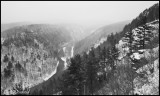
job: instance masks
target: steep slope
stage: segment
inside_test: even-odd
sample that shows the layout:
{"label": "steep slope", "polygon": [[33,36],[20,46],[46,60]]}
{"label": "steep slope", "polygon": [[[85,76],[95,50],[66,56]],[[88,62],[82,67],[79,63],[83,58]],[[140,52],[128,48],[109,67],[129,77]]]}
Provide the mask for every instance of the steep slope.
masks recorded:
{"label": "steep slope", "polygon": [[[115,94],[115,92],[113,91],[117,90],[118,86],[117,88],[115,84],[121,86],[117,94],[122,94],[120,95],[128,94],[132,94],[130,93],[131,89],[131,81],[129,80],[131,76],[130,76],[129,72],[130,72],[129,66],[126,55],[128,49],[127,46],[125,47],[124,48],[125,44],[122,39],[123,39],[124,35],[127,31],[133,31],[133,33],[135,29],[142,26],[142,25],[153,26],[154,26],[154,30],[152,30],[155,34],[155,37],[154,37],[153,36],[153,41],[150,42],[154,42],[155,38],[157,38],[156,35],[160,32],[157,30],[159,30],[157,26],[159,26],[159,20],[155,18],[157,18],[157,16],[148,15],[147,16],[151,16],[150,18],[147,17],[149,21],[144,22],[143,16],[146,17],[145,12],[148,12],[148,14],[152,14],[150,12],[151,9],[153,12],[152,8],[155,8],[153,7],[150,9],[149,7],[149,10],[150,11],[141,12],[144,13],[144,14],[139,15],[142,16],[140,19],[136,19],[134,20],[129,24],[125,26],[125,28],[122,27],[121,32],[118,33],[113,35],[113,37],[111,36],[108,38],[106,38],[108,34],[106,35],[105,31],[102,29],[98,31],[101,31],[96,33],[96,32],[91,35],[91,37],[89,36],[82,40],[77,43],[75,47],[74,54],[80,53],[84,51],[88,52],[87,51],[91,48],[89,48],[86,50],[81,50],[81,52],[78,51],[81,49],[77,49],[77,46],[81,48],[81,46],[87,46],[82,44],[87,44],[88,47],[92,41],[93,39],[94,43],[92,43],[90,47],[93,46],[95,46],[95,51],[97,50],[97,46],[100,46],[102,49],[104,46],[108,46],[108,44],[111,44],[113,40],[110,40],[116,38],[118,43],[117,46],[120,51],[120,54],[117,63],[117,68],[113,74],[114,74],[115,78],[111,78],[109,81],[109,85],[108,83],[105,84],[107,85],[103,87],[102,90],[100,89],[97,94],[99,94],[106,93],[103,95],[110,94]],[[57,77],[59,72],[61,73],[62,71],[58,71],[55,75],[46,81],[36,86],[31,88],[31,94],[40,94],[41,92],[44,94],[52,94],[57,93],[57,90],[56,90],[59,86],[60,81]],[[134,57],[136,58],[140,58],[136,52]],[[146,64],[145,65],[149,64],[143,61],[144,57],[141,62]],[[156,42],[154,47],[157,47],[157,43]],[[64,52],[66,49],[64,46],[63,48]],[[103,35],[100,35],[98,34],[102,32]],[[93,38],[98,38],[98,39],[94,41],[94,39]],[[155,11],[154,14],[157,14],[157,11]],[[142,22],[140,23],[133,23],[135,22]],[[114,26],[111,28],[114,29]],[[157,78],[157,75],[154,77]],[[157,7],[156,4],[154,6]],[[102,93],[99,91],[103,91]],[[157,10],[157,8],[154,9]],[[106,31],[108,29],[107,27]],[[92,38],[91,38],[92,36],[94,37]],[[87,42],[89,41],[90,39],[90,42]],[[156,57],[155,57],[156,59],[158,58]],[[152,80],[151,80],[149,81],[154,81]],[[116,29],[118,26],[117,24],[117,26]],[[136,27],[134,26],[137,25]],[[116,32],[115,29],[114,31]],[[100,38],[97,37],[102,37]],[[138,16],[137,18],[139,18]],[[145,23],[149,23],[147,24]],[[104,35],[104,37],[102,36]],[[78,43],[80,42],[82,43]],[[148,52],[147,50],[146,52]],[[156,53],[155,51],[154,53]],[[151,77],[150,75],[149,77]],[[156,88],[158,88],[157,86]],[[156,40],[157,42],[157,39]],[[98,42],[99,41],[101,42]],[[156,81],[157,83],[157,80]]]}
{"label": "steep slope", "polygon": [[[134,19],[128,24],[126,24],[124,28],[119,33],[115,34],[112,36],[110,36],[106,38],[103,38],[106,40],[103,42],[104,43],[100,45],[101,48],[106,47],[106,48],[109,47],[109,46],[112,42],[113,38],[116,39],[116,43],[118,43],[122,38],[123,40],[124,35],[128,32],[135,28],[139,28],[138,27],[143,25],[149,22],[151,22],[155,20],[159,20],[159,3],[158,3],[156,4],[155,4],[149,8],[140,13],[139,16],[138,16]],[[160,40],[157,38],[156,38],[155,37],[156,41]],[[121,43],[123,43],[122,41]],[[153,41],[152,43],[154,43]]]}
{"label": "steep slope", "polygon": [[[107,74],[108,79],[109,79],[105,86],[96,93],[95,94],[113,95],[118,94],[125,95],[131,94],[132,87],[131,86],[132,81],[130,80],[131,75],[129,73],[131,72],[130,67],[131,66],[127,56],[128,51],[129,47],[127,42],[123,39],[126,39],[125,34],[129,32],[133,33],[133,44],[141,39],[138,35],[138,32],[141,33],[148,31],[150,31],[154,34],[150,37],[151,41],[147,45],[147,47],[140,49],[134,49],[134,50],[131,56],[134,59],[140,60],[138,68],[137,73],[144,73],[145,75],[140,75],[133,79],[134,89],[134,94],[138,94],[155,95],[159,94],[159,53],[159,4],[155,4],[150,8],[141,13],[137,18],[123,28],[122,25],[119,29],[119,24],[116,26],[112,26],[101,28],[90,36],[86,37],[83,42],[79,44],[74,47],[74,41],[82,39],[78,37],[74,38],[75,36],[74,31],[71,32],[65,28],[60,26],[55,26],[43,24],[25,26],[21,27],[16,27],[7,30],[2,33],[1,42],[1,93],[6,94],[15,94],[24,90],[28,92],[33,95],[40,95],[45,94],[49,95],[51,94],[58,93],[56,89],[60,86],[60,81],[59,79],[63,73],[66,67],[69,58],[73,56],[73,54],[81,53],[89,50],[91,46],[94,46],[94,50],[97,50],[98,46],[103,47],[113,43],[112,41],[117,40],[115,43],[119,42],[116,45],[119,50],[120,54],[116,63],[116,68],[113,72],[112,76],[108,77],[109,75]],[[121,32],[106,38],[108,34],[108,30],[114,32],[118,30],[122,30]],[[152,27],[152,30],[148,30],[148,27]],[[150,46],[151,43],[154,43],[153,46]],[[84,43],[87,45],[80,45]],[[133,47],[138,48],[136,45]],[[88,49],[85,48],[89,45]],[[73,36],[70,34],[74,34]],[[75,49],[75,51],[72,50]],[[111,70],[111,68],[108,69]]]}
{"label": "steep slope", "polygon": [[[2,76],[1,80],[5,83],[2,86],[2,93],[8,94],[16,94],[16,91],[13,91],[14,87],[18,86],[18,85],[22,86],[27,89],[45,81],[48,82],[49,79],[55,77],[55,74],[58,74],[58,68],[60,68],[59,70],[64,71],[67,67],[68,62],[71,57],[73,56],[74,50],[74,43],[75,43],[83,38],[87,35],[84,30],[85,29],[77,25],[61,24],[57,25],[47,24],[32,24],[30,25],[16,26],[9,29],[4,30],[1,34],[1,58],[2,56],[1,61]],[[9,67],[11,63],[12,68],[9,68]],[[9,77],[5,77],[7,73]],[[9,84],[5,86],[6,82]],[[13,81],[10,77],[14,78]],[[11,71],[14,74],[10,74]],[[11,80],[11,81],[5,81],[7,80]],[[8,93],[9,91],[10,90],[11,93]]]}
{"label": "steep slope", "polygon": [[[83,64],[90,66],[85,68],[86,70],[82,71],[87,73],[87,76],[78,74],[79,72],[78,68],[71,66],[72,67],[68,68],[69,72],[68,74],[64,76],[63,84],[67,86],[62,86],[62,89],[60,89],[58,94],[73,94],[104,95],[133,95],[138,94],[143,95],[141,94],[148,95],[159,95],[159,85],[155,85],[158,84],[159,78],[158,74],[159,70],[159,14],[159,4],[156,4],[147,9],[143,12],[135,19],[129,24],[124,27],[122,31],[116,34],[112,34],[106,38],[102,38],[98,43],[91,45],[95,47],[90,51],[86,50],[89,54],[84,54],[79,58],[74,60],[76,61],[80,60],[77,64],[81,64],[83,66],[82,69],[84,68]],[[90,81],[85,79],[77,80],[71,77],[86,77],[89,78],[93,76]],[[90,85],[85,84],[81,84],[82,81],[87,81]],[[83,41],[79,47],[83,46],[84,42],[86,45],[87,40]],[[82,89],[77,87],[77,85],[85,86]],[[115,44],[118,49],[118,53],[114,48]],[[86,71],[90,71],[95,73],[88,74]],[[142,41],[146,39],[147,36],[148,42]],[[96,81],[101,82],[102,86],[98,86],[101,84],[96,82]],[[105,46],[109,46],[108,47],[105,52]],[[80,58],[87,58],[88,59],[82,59],[82,62]],[[150,33],[152,35],[143,35]],[[98,70],[99,66],[102,71]],[[70,77],[71,78],[64,78],[66,76]],[[75,65],[74,61],[71,65]],[[71,72],[73,68],[74,72]],[[73,89],[79,89],[77,91]],[[86,91],[92,91],[87,93]],[[99,75],[100,71],[102,74]],[[99,78],[100,75],[103,77]],[[130,40],[127,38],[131,38]],[[86,88],[90,86],[90,88]],[[132,34],[128,35],[125,34]],[[74,73],[77,72],[77,74]],[[118,55],[119,52],[119,57]],[[74,90],[72,91],[69,90]]]}
{"label": "steep slope", "polygon": [[155,4],[149,8],[140,13],[139,16],[138,16],[134,19],[133,19],[131,23],[126,25],[121,33],[122,33],[121,36],[124,36],[125,33],[130,30],[137,27],[142,25],[148,22],[149,22],[159,19],[159,3]]}
{"label": "steep slope", "polygon": [[89,50],[94,44],[94,43],[98,42],[101,38],[108,37],[106,36],[113,32],[114,33],[122,31],[123,27],[131,21],[123,21],[125,22],[120,22],[118,23],[105,26],[98,29],[90,35],[85,38],[82,40],[76,43],[74,50],[75,53],[73,54],[79,54],[77,53],[82,54],[80,53],[85,52]]}
{"label": "steep slope", "polygon": [[[117,47],[119,51],[119,55],[116,68],[116,72],[114,74],[115,77],[95,94],[108,95],[114,94],[125,95],[131,94],[144,95],[159,95],[159,3],[157,3],[152,6],[141,13],[137,18],[132,20],[131,24],[126,25],[122,32],[119,33],[118,45],[117,43],[116,46]],[[129,32],[133,33],[132,36],[133,38],[131,46],[133,52],[131,56],[132,59],[138,61],[133,65],[132,69],[136,70],[135,74],[135,78],[133,78],[133,89],[132,88],[132,81],[129,81],[132,79],[133,73],[130,76],[129,74],[131,71],[131,63],[134,64],[130,60],[127,55],[128,52],[129,54],[129,45],[128,41],[125,41],[127,37],[126,37],[125,33],[126,34]],[[150,31],[152,35],[147,35],[145,36],[151,40],[145,43],[145,47],[139,47],[138,41],[139,42],[145,37],[141,38],[142,34],[146,33]],[[99,46],[101,47],[106,46],[106,43],[104,43]],[[116,38],[116,34],[112,37]],[[104,42],[108,42],[107,44],[111,42],[106,41]],[[114,93],[114,90],[116,90],[116,93]],[[116,88],[120,86],[120,88]],[[114,81],[114,83],[111,82]],[[133,94],[132,91],[132,89],[133,90]]]}

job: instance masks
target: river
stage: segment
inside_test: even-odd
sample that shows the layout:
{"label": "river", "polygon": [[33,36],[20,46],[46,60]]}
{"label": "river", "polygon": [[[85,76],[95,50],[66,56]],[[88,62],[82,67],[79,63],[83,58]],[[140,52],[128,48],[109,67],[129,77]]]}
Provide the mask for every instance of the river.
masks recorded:
{"label": "river", "polygon": [[[71,58],[72,56],[73,58],[74,49],[73,51],[74,47],[73,45],[71,48],[71,49],[70,53],[71,52],[70,56],[65,55],[62,57],[57,57],[57,64],[55,70],[48,76],[43,80],[45,81],[41,83],[30,88],[30,94],[32,94],[37,90],[45,90],[45,94],[49,94],[47,95],[52,94],[54,93],[53,89],[57,89],[56,88],[59,83],[57,82],[59,82],[58,78],[61,77],[61,76],[67,67],[67,59]],[[67,48],[65,47],[63,47],[63,48],[64,54]],[[53,82],[53,80],[56,80],[56,82]],[[51,85],[52,84],[54,85]]]}
{"label": "river", "polygon": [[[60,59],[58,59],[58,61],[54,71],[50,74],[47,76],[45,77],[47,78],[44,78],[45,81],[52,77],[57,71],[57,68],[59,64]],[[64,67],[63,70],[66,70],[67,68],[67,58],[69,58],[65,55],[63,56],[65,57],[61,57],[61,59],[64,63]],[[73,45],[71,49],[71,54],[70,58],[73,57],[74,47]],[[65,53],[66,51],[66,47],[63,47],[63,52]]]}
{"label": "river", "polygon": [[59,64],[59,61],[58,61],[54,71],[50,74],[47,76],[46,77],[45,79],[44,77],[44,81],[48,80],[50,78],[57,72],[57,68]]}

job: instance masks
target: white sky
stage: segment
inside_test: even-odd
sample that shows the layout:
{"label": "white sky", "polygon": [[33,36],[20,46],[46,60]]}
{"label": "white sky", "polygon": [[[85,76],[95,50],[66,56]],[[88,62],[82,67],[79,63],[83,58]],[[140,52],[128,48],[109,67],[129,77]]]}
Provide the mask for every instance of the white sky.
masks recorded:
{"label": "white sky", "polygon": [[109,24],[112,23],[127,20],[131,20],[138,16],[141,12],[147,8],[160,1],[1,1],[1,24],[4,23],[22,22],[26,21],[31,22],[37,22],[58,23],[62,22],[65,23],[71,23],[84,24],[103,23]]}

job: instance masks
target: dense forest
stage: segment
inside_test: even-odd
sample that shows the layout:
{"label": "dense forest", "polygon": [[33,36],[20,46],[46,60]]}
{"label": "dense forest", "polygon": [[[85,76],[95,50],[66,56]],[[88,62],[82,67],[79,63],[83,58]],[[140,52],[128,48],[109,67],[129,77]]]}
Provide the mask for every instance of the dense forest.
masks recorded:
{"label": "dense forest", "polygon": [[[67,70],[62,70],[65,62],[61,59],[61,56],[65,55],[65,47],[64,46],[66,42],[70,42],[73,38],[69,34],[68,30],[53,26],[49,25],[32,25],[26,26],[16,27],[9,29],[4,32],[3,36],[8,38],[3,43],[1,38],[1,69],[4,69],[1,72],[1,88],[4,87],[1,90],[1,94],[4,94],[6,87],[14,85],[13,89],[16,93],[16,95],[79,95],[144,95],[159,95],[159,3],[158,3],[145,10],[128,24],[124,26],[123,30],[119,32],[110,32],[110,34],[105,35],[105,41],[96,47],[92,46],[91,48],[81,50],[81,47],[80,47],[73,57],[66,59],[67,63]],[[58,71],[52,77],[45,81],[42,76],[56,69]],[[28,83],[29,82],[36,83],[41,82],[34,86],[25,86],[24,81]],[[102,33],[106,32],[104,29]],[[57,69],[55,68],[57,63]],[[19,83],[15,82],[19,80]],[[71,46],[71,44],[67,46]]]}
{"label": "dense forest", "polygon": [[[139,95],[144,92],[137,92],[137,85],[136,80],[146,80],[142,83],[151,82],[149,78],[151,74],[153,75],[157,70],[156,66],[160,66],[155,64],[154,65],[154,61],[159,60],[159,54],[155,56],[156,52],[159,52],[159,50],[154,50],[155,48],[159,48],[159,27],[156,27],[157,25],[159,26],[159,4],[154,4],[151,8],[147,9],[140,14],[137,18],[132,20],[132,22],[124,27],[123,31],[113,34],[108,35],[107,40],[96,48],[92,47],[88,52],[83,52],[83,54],[77,54],[72,58],[71,58],[69,63],[68,68],[63,74],[61,78],[58,78],[59,86],[57,86],[55,90],[56,90],[54,94],[69,95],[126,95]],[[123,48],[126,47],[128,49],[125,55],[122,60],[119,58],[122,53],[118,46],[120,45],[118,41],[122,41],[126,43]],[[158,86],[153,89],[153,93],[143,93],[146,94],[159,94],[159,88]],[[45,94],[45,90],[40,90],[38,93],[38,91],[34,94]],[[136,58],[135,53],[143,55],[142,58]],[[148,71],[143,71],[139,72],[139,70],[143,68]],[[146,55],[146,52],[152,52],[153,54]],[[144,50],[150,50],[145,52]],[[145,69],[147,65],[147,69]],[[153,85],[147,86],[149,87]]]}

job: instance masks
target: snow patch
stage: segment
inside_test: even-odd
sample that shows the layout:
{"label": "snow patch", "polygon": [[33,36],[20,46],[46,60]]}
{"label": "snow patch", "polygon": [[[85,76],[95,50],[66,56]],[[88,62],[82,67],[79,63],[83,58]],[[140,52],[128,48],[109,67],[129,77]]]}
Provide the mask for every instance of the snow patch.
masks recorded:
{"label": "snow patch", "polygon": [[103,38],[102,38],[98,41],[96,41],[98,42],[94,44],[94,48],[96,48],[105,41],[108,39],[105,37]]}
{"label": "snow patch", "polygon": [[65,57],[61,57],[61,58],[64,62],[64,67],[65,65],[64,69],[68,68],[67,67],[67,61],[66,63],[67,58]]}
{"label": "snow patch", "polygon": [[140,59],[141,57],[142,56],[138,53],[133,53],[133,55],[131,55],[131,58]]}
{"label": "snow patch", "polygon": [[71,59],[73,57],[74,51],[74,46],[72,46],[71,53]]}
{"label": "snow patch", "polygon": [[63,47],[63,51],[65,54],[66,50],[66,47]]}
{"label": "snow patch", "polygon": [[[146,83],[146,79],[145,79],[138,77],[134,79],[134,83],[135,87],[134,93],[136,93],[140,95],[158,95],[159,91],[159,67],[158,69],[159,63],[159,58],[155,60],[154,63],[154,72],[152,74],[148,74],[147,77],[148,81]],[[150,68],[142,70],[143,71],[148,71],[149,69]],[[149,67],[145,65],[144,67]],[[142,69],[141,67],[140,69]]]}
{"label": "snow patch", "polygon": [[2,43],[6,40],[5,39],[1,37],[1,44],[4,44]]}

